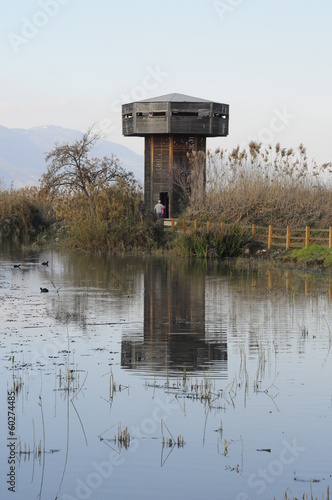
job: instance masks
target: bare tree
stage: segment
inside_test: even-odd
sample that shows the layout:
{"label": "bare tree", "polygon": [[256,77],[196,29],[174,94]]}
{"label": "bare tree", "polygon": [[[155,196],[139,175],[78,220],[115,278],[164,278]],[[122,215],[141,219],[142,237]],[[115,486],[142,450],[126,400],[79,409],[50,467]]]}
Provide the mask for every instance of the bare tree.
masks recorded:
{"label": "bare tree", "polygon": [[51,162],[46,172],[41,179],[41,189],[45,192],[52,195],[58,193],[68,194],[83,193],[88,197],[93,193],[101,189],[105,189],[111,185],[120,181],[127,187],[134,187],[136,183],[133,173],[127,171],[119,164],[119,160],[113,155],[109,156],[104,156],[103,159],[91,157],[90,153],[99,138],[99,134],[93,132],[92,127],[90,127],[80,140],[76,140],[73,144],[56,144],[54,148],[45,156],[46,162]]}
{"label": "bare tree", "polygon": [[181,163],[174,166],[172,174],[174,187],[177,191],[179,197],[183,204],[192,214],[196,215],[204,207],[205,199],[206,177],[206,156],[203,151],[187,153],[187,159]]}

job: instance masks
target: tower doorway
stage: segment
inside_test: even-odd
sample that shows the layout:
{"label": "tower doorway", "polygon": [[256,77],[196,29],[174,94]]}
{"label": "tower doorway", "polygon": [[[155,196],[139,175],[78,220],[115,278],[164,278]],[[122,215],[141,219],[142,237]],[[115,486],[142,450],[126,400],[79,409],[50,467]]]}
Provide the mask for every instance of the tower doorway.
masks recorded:
{"label": "tower doorway", "polygon": [[167,192],[160,192],[160,196],[159,198],[162,204],[166,207],[165,210],[164,214],[164,218],[169,218],[169,193]]}

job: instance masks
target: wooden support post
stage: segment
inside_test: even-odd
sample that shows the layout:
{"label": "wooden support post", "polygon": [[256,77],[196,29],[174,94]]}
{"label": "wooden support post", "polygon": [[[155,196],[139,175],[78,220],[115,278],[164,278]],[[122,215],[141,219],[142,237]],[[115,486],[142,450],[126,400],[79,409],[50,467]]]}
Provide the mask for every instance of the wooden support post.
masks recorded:
{"label": "wooden support post", "polygon": [[310,244],[310,227],[308,226],[306,226],[305,233],[305,248],[308,248]]}
{"label": "wooden support post", "polygon": [[252,236],[254,237],[256,234],[256,224],[252,224]]}
{"label": "wooden support post", "polygon": [[194,227],[196,231],[198,228],[198,222],[196,218],[194,221]]}
{"label": "wooden support post", "polygon": [[183,219],[183,232],[185,235],[186,231],[186,221],[187,220]]}
{"label": "wooden support post", "polygon": [[171,228],[172,234],[174,231],[175,226],[174,219],[175,218],[172,218],[171,221]]}
{"label": "wooden support post", "polygon": [[268,232],[268,249],[271,249],[272,245],[273,226],[271,225],[269,225]]}
{"label": "wooden support post", "polygon": [[207,221],[207,232],[211,231],[210,230],[211,225],[210,221]]}
{"label": "wooden support post", "polygon": [[332,248],[332,226],[330,226],[329,229],[329,248]]}
{"label": "wooden support post", "polygon": [[291,237],[291,227],[289,226],[287,226],[286,239],[286,249],[287,251],[290,247]]}

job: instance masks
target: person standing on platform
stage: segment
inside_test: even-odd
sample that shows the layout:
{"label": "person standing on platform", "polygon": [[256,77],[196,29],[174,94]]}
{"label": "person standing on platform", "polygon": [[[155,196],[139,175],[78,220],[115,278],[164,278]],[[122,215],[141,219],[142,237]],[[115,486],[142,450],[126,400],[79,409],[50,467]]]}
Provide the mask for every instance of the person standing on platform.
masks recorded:
{"label": "person standing on platform", "polygon": [[158,200],[158,203],[155,205],[154,209],[156,213],[158,219],[161,219],[162,217],[162,212],[164,207],[161,203],[161,200]]}

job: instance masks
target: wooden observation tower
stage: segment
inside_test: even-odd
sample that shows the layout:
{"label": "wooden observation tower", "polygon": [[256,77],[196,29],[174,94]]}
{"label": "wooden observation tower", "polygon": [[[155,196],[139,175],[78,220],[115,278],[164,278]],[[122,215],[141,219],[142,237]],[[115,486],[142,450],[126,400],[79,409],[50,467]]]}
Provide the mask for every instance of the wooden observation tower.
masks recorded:
{"label": "wooden observation tower", "polygon": [[122,105],[122,127],[124,136],[140,136],[145,138],[144,165],[144,198],[146,209],[152,210],[159,199],[166,207],[165,217],[177,217],[185,208],[179,187],[179,175],[186,175],[190,167],[188,153],[201,151],[206,153],[206,137],[228,136],[229,111],[228,105],[175,93]]}

